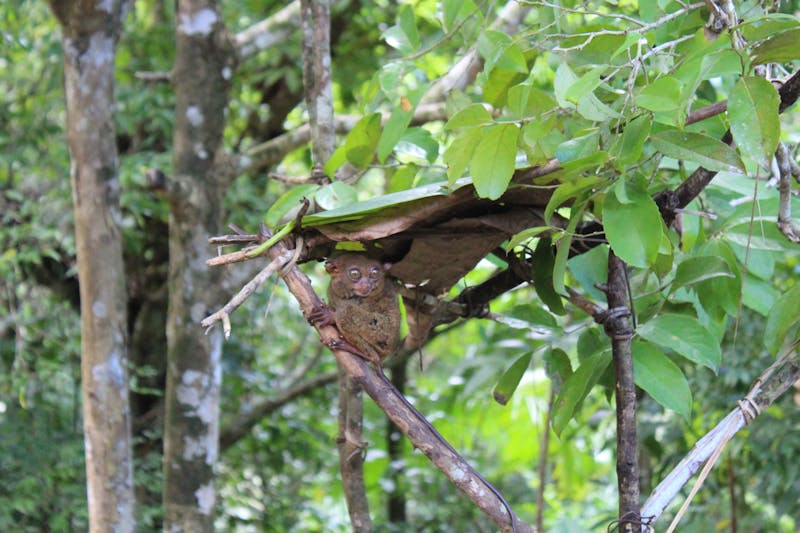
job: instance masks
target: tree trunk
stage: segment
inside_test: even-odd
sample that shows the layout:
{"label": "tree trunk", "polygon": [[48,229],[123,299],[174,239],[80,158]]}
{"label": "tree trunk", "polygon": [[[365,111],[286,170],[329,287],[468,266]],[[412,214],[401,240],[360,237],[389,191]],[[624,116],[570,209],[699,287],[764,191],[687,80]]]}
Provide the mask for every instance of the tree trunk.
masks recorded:
{"label": "tree trunk", "polygon": [[64,71],[68,138],[71,160],[71,172],[81,309],[81,361],[84,432],[90,531],[134,532],[134,501],[128,389],[128,351],[125,278],[120,231],[116,223],[120,220],[118,166],[113,116],[114,58],[122,22],[130,7],[130,1],[114,1],[103,3],[70,2],[51,0],[51,8],[63,27]]}
{"label": "tree trunk", "polygon": [[206,268],[205,261],[209,254],[207,238],[219,230],[222,214],[222,184],[214,171],[215,156],[220,155],[225,111],[233,69],[230,52],[218,3],[213,0],[178,0],[177,5],[176,59],[173,75],[176,98],[173,168],[169,238],[170,267],[169,276],[169,306],[167,326],[168,352],[167,387],[165,404],[164,457],[164,530],[201,532],[212,530],[215,495],[213,475],[218,453],[222,332],[217,329],[204,336],[198,322],[220,305],[219,270]]}

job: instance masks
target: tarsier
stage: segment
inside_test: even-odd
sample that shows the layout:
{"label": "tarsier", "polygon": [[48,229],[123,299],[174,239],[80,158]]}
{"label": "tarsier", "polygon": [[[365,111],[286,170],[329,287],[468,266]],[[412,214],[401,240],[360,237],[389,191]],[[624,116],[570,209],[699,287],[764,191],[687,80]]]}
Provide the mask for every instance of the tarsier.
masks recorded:
{"label": "tarsier", "polygon": [[379,367],[382,360],[393,353],[398,343],[401,317],[394,286],[386,276],[387,265],[357,253],[346,253],[331,258],[326,263],[326,269],[331,278],[328,290],[328,308],[314,311],[310,317],[311,321],[320,325],[336,324],[345,342],[341,343],[336,347],[363,357],[372,362]]}
{"label": "tarsier", "polygon": [[[394,285],[385,274],[390,266],[358,253],[345,253],[330,258],[324,267],[331,277],[328,289],[328,306],[315,309],[308,317],[311,322],[319,326],[336,325],[343,339],[329,347],[350,352],[373,363],[380,376],[390,388],[395,388],[383,372],[381,365],[382,360],[392,354],[398,345],[401,316]],[[409,410],[423,422],[442,444],[454,454],[459,455],[430,423],[395,389],[398,395]],[[502,495],[476,471],[467,465],[473,475],[482,481],[487,487],[503,504],[511,519],[512,530],[516,532],[517,518]]]}

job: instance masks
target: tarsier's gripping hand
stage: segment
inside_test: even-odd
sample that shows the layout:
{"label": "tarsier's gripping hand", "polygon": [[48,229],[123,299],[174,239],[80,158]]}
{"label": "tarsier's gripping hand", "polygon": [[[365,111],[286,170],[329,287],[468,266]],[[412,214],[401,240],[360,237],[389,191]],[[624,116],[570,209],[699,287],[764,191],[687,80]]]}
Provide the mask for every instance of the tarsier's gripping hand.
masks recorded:
{"label": "tarsier's gripping hand", "polygon": [[345,253],[329,259],[326,263],[326,269],[332,278],[328,290],[328,306],[315,309],[307,317],[314,325],[329,325],[336,324],[344,340],[331,347],[348,351],[379,365],[382,359],[390,355],[395,349],[399,338],[400,312],[394,288],[386,276],[387,265],[358,253]]}

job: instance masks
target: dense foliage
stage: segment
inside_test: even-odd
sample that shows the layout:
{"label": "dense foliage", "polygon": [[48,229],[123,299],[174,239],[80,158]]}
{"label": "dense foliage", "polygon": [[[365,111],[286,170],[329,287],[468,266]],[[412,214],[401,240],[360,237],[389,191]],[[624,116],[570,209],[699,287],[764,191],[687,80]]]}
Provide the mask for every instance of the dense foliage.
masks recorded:
{"label": "dense foliage", "polygon": [[[587,313],[561,299],[569,286],[602,305],[609,245],[627,263],[638,328],[633,347],[641,396],[642,491],[646,496],[705,432],[730,411],[758,375],[798,336],[800,252],[775,226],[780,198],[774,183],[776,145],[800,143],[796,106],[779,115],[779,93],[769,80],[784,78],[800,65],[798,2],[742,2],[735,6],[739,25],[715,30],[706,6],[669,1],[520,2],[524,14],[513,29],[494,24],[500,9],[493,3],[451,0],[406,2],[338,2],[333,9],[333,69],[336,112],[355,119],[325,170],[347,178],[327,186],[305,185],[302,192],[326,210],[404,190],[410,202],[421,185],[462,186],[467,176],[482,198],[497,199],[511,186],[515,171],[559,158],[561,169],[526,186],[553,190],[544,212],[545,223],[505,242],[508,251],[538,255],[533,286],[522,286],[491,303],[494,320],[468,320],[444,327],[410,364],[406,394],[464,456],[498,486],[523,519],[533,522],[536,490],[544,490],[546,529],[595,532],[615,519],[613,382],[609,341]],[[87,528],[80,407],[80,350],[75,263],[57,24],[42,2],[12,0],[0,6],[0,81],[5,105],[0,106],[0,273],[3,283],[0,305],[0,530],[83,530]],[[117,56],[116,113],[130,314],[139,518],[142,529],[159,528],[160,447],[168,203],[147,185],[146,169],[170,172],[174,95],[169,84],[136,76],[141,72],[169,72],[174,58],[171,2],[139,0],[130,14]],[[345,531],[349,529],[335,451],[335,386],[320,384],[262,414],[248,431],[225,444],[219,469],[218,528],[239,531]],[[729,528],[733,515],[741,530],[794,531],[800,516],[800,427],[796,399],[786,395],[732,442],[690,509],[680,531]],[[268,285],[233,316],[233,338],[225,345],[221,424],[224,428],[292,386],[336,369],[280,284]],[[366,412],[366,483],[376,525],[385,523],[387,494],[405,494],[410,526],[387,525],[383,530],[480,531],[492,526],[406,443],[401,461],[387,455],[387,421],[371,403]],[[305,123],[298,34],[243,63],[234,81],[225,147],[242,154]],[[236,178],[226,193],[227,221],[253,229],[262,218],[277,225],[298,191],[267,174],[308,175],[311,157],[305,146],[284,155],[279,165]],[[473,45],[481,58],[476,79],[446,93],[445,112],[433,120],[411,123],[426,94]],[[655,195],[678,187],[700,166],[719,173],[682,213],[680,228],[663,224]],[[223,15],[233,34],[283,7],[282,2],[227,2]],[[608,243],[570,258],[579,223],[601,220]],[[450,291],[451,296],[480,283],[505,262],[490,256]],[[693,111],[727,100],[727,112],[686,125]],[[543,488],[537,471],[542,435],[551,430]],[[232,294],[254,272],[231,268],[226,285]],[[513,396],[505,407],[492,400],[492,390]],[[322,284],[322,270],[311,263],[304,268]],[[795,220],[800,209],[796,196],[790,201]],[[729,127],[735,144],[720,141]]]}

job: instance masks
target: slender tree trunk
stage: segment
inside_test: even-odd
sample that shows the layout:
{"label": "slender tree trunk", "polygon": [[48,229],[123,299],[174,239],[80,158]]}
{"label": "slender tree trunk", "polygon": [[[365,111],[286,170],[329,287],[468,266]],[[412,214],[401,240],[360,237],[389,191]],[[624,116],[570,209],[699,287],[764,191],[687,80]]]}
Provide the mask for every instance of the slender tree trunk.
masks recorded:
{"label": "slender tree trunk", "polygon": [[132,2],[114,1],[103,3],[73,2],[51,0],[51,8],[63,27],[64,81],[66,96],[68,141],[71,159],[71,173],[81,307],[82,393],[90,530],[94,532],[127,532],[135,530],[128,382],[128,351],[125,278],[120,231],[117,224],[120,219],[118,165],[113,116],[114,55],[123,20]]}
{"label": "slender tree trunk", "polygon": [[222,333],[218,328],[205,336],[198,322],[220,304],[219,270],[206,268],[205,261],[209,253],[207,238],[219,230],[222,217],[222,192],[224,186],[214,169],[215,157],[220,157],[224,118],[233,66],[218,2],[211,0],[178,0],[176,18],[176,60],[173,73],[176,101],[169,243],[170,260],[169,281],[169,307],[167,323],[168,359],[164,439],[164,530],[195,532],[212,531],[215,500],[214,473],[218,452]]}

